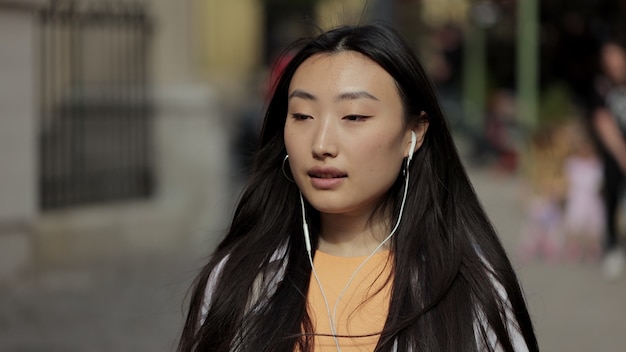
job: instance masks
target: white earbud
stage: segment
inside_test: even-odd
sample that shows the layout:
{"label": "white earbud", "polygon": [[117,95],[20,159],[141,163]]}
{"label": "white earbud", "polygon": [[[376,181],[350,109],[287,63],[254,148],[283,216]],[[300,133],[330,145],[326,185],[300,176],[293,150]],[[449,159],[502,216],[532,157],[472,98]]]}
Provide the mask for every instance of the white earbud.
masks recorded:
{"label": "white earbud", "polygon": [[410,149],[408,155],[408,161],[409,163],[412,159],[414,152],[415,147],[417,142],[417,138],[415,132],[413,131],[411,131],[411,142]]}

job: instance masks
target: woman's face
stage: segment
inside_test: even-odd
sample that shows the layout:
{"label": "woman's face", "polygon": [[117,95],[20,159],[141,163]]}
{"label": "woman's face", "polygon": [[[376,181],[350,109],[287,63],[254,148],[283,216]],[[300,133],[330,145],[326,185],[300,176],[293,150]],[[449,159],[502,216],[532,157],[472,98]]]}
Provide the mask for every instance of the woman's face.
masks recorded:
{"label": "woman's face", "polygon": [[336,54],[317,54],[304,61],[296,71],[291,81],[288,94],[288,114],[284,129],[284,138],[290,166],[295,181],[309,203],[322,213],[362,215],[370,213],[394,183],[401,169],[404,157],[408,155],[410,143],[410,131],[405,123],[403,105],[394,80],[385,70],[372,60],[357,52],[344,51]]}

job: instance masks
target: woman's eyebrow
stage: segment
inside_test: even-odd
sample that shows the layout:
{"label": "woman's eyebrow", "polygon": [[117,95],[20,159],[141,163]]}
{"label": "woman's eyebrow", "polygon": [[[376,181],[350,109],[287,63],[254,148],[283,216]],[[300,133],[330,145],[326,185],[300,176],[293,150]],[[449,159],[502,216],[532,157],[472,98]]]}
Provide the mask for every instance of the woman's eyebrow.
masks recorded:
{"label": "woman's eyebrow", "polygon": [[342,93],[336,96],[334,100],[336,101],[347,100],[353,100],[363,98],[379,101],[379,99],[366,91],[353,91],[355,92],[350,92]]}
{"label": "woman's eyebrow", "polygon": [[[366,91],[354,91],[352,92],[347,92],[337,95],[334,99],[335,102],[345,100],[352,100],[359,99],[363,98],[372,100],[379,101],[379,99]],[[312,94],[302,90],[296,88],[289,96],[289,101],[293,98],[299,98],[314,101],[318,98]]]}
{"label": "woman's eyebrow", "polygon": [[314,101],[318,99],[312,94],[299,89],[296,89],[289,95],[288,99],[290,100],[293,98],[299,98],[307,100],[311,100]]}

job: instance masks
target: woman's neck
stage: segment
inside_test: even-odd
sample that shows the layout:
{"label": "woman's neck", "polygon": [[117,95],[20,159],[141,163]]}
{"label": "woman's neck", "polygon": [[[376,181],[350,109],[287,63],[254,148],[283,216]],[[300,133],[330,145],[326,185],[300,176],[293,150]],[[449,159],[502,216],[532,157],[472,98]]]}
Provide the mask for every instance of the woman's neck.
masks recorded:
{"label": "woman's neck", "polygon": [[325,253],[338,256],[350,257],[363,256],[369,255],[385,238],[389,230],[389,221],[375,218],[371,220],[369,214],[350,215],[342,214],[321,214],[321,230],[319,240],[319,250]]}

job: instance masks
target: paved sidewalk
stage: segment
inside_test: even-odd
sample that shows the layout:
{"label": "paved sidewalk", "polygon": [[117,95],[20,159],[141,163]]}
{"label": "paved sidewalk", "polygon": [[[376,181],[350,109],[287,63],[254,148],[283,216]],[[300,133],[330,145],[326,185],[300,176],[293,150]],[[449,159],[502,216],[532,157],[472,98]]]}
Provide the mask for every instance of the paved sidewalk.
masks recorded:
{"label": "paved sidewalk", "polygon": [[[108,262],[43,272],[22,279],[9,287],[0,288],[0,352],[77,352],[124,351],[140,352],[174,351],[176,340],[183,323],[183,299],[197,268],[203,263],[199,255],[188,249],[157,257],[139,256],[112,259]],[[538,261],[522,265],[514,260],[526,293],[542,352],[568,352],[572,351],[615,352],[626,351],[626,277],[612,284],[603,281],[598,265],[550,264]],[[516,180],[493,175],[483,171],[471,172],[477,191],[501,236],[506,248],[512,253],[517,241],[522,217],[521,209],[516,201]]]}
{"label": "paved sidewalk", "polygon": [[169,256],[128,258],[121,258],[114,262],[40,273],[30,278],[25,278],[8,288],[0,289],[0,352],[82,352],[129,351],[137,352],[174,351],[176,338],[183,324],[182,302],[199,262],[195,263],[181,254],[173,254]]}

